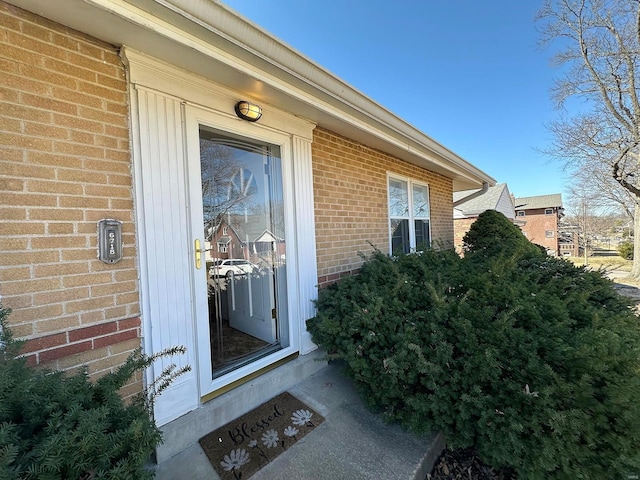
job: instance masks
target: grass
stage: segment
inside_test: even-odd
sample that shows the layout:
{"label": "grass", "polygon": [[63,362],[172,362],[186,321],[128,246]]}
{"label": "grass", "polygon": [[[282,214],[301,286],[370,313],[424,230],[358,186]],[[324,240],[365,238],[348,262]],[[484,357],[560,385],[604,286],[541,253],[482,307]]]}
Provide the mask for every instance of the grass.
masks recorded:
{"label": "grass", "polygon": [[[594,256],[589,256],[587,260],[589,267],[596,270],[598,269],[611,270],[619,270],[630,273],[633,261],[624,259],[620,256],[608,255],[596,255]],[[584,257],[565,257],[570,261],[576,265],[580,266],[585,265],[585,261]]]}
{"label": "grass", "polygon": [[[613,271],[630,273],[632,268],[633,261],[625,259],[619,256],[616,250],[597,250],[594,255],[588,257],[587,261],[588,268],[595,270],[601,269],[607,272]],[[636,279],[620,274],[611,277],[617,283],[639,287],[640,285],[640,280]],[[564,257],[568,260],[578,266],[586,265],[584,257]]]}

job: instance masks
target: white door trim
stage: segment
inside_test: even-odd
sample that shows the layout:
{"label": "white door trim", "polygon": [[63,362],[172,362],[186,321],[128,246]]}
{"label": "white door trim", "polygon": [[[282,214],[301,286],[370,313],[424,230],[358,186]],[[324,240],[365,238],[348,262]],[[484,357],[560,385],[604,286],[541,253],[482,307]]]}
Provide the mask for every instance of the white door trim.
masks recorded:
{"label": "white door trim", "polygon": [[[291,170],[293,165],[291,136],[245,122],[229,122],[225,116],[211,110],[187,104],[185,108],[185,123],[187,143],[188,173],[188,184],[192,193],[189,199],[189,206],[192,243],[198,238],[204,245],[203,232],[203,216],[200,185],[201,185],[199,130],[200,125],[280,146],[281,153],[286,227],[296,225],[294,217],[295,210],[292,200],[293,187]],[[192,261],[192,273],[194,277],[194,289],[193,294],[196,323],[196,341],[199,362],[198,373],[200,384],[200,395],[204,396],[278,361],[300,351],[299,344],[300,338],[300,323],[293,320],[298,317],[296,280],[287,282],[287,309],[289,318],[280,320],[288,322],[289,346],[215,379],[212,378],[209,323],[209,312],[206,291],[206,268],[196,269]],[[297,244],[295,228],[286,229],[287,252]],[[297,268],[294,254],[292,261],[287,254],[287,278],[295,279]]]}
{"label": "white door trim", "polygon": [[[162,425],[198,407],[202,396],[255,371],[261,367],[257,361],[213,382],[200,366],[211,362],[197,346],[204,333],[198,329],[195,320],[203,307],[193,301],[195,275],[180,268],[193,265],[193,209],[185,189],[198,173],[187,167],[187,151],[193,144],[192,134],[198,135],[197,119],[206,119],[208,124],[219,129],[281,145],[286,206],[288,303],[290,346],[263,360],[267,365],[294,352],[308,353],[317,348],[306,329],[305,322],[315,314],[314,301],[317,297],[317,272],[311,146],[314,124],[267,105],[263,105],[263,117],[257,125],[242,121],[233,114],[233,104],[246,96],[151,58],[127,50],[123,55],[127,60],[131,85],[133,166],[144,346],[145,352],[150,354],[180,343],[187,347],[187,354],[176,359],[179,366],[190,364],[194,370],[179,379],[157,399],[154,411],[157,424]],[[147,385],[160,372],[167,362],[159,362],[146,376]],[[160,160],[164,162],[162,168],[172,169],[168,175],[157,168]],[[161,259],[180,260],[170,268]],[[173,297],[170,311],[160,305]],[[169,281],[177,272],[183,276],[180,282]],[[165,248],[164,257],[159,252]]]}

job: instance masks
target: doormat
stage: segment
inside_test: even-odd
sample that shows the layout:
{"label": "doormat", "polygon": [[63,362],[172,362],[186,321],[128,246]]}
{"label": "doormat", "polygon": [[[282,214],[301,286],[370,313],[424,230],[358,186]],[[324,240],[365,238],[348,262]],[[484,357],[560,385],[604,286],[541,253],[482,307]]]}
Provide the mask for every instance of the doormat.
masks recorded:
{"label": "doormat", "polygon": [[213,467],[223,480],[246,480],[257,471],[274,459],[323,422],[324,418],[288,392],[284,392],[251,411],[201,438],[199,442]]}

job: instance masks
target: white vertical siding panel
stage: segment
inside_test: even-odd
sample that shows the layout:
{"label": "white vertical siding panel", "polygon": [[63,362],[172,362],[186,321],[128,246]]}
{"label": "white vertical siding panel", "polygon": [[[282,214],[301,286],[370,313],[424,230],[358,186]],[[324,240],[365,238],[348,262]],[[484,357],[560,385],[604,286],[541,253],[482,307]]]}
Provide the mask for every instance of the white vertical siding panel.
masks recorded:
{"label": "white vertical siding panel", "polygon": [[505,187],[502,192],[497,206],[496,210],[504,214],[507,218],[511,220],[515,219],[515,209],[507,188]]}
{"label": "white vertical siding panel", "polygon": [[140,150],[136,174],[140,180],[142,202],[138,202],[139,216],[144,229],[139,240],[144,243],[141,270],[146,273],[142,277],[148,297],[142,304],[148,309],[142,314],[149,317],[147,324],[151,326],[151,346],[154,353],[173,346],[182,345],[187,348],[187,354],[158,361],[155,370],[156,374],[173,362],[180,367],[190,364],[192,371],[178,378],[156,401],[155,410],[156,422],[161,425],[189,411],[198,405],[198,397],[196,375],[196,355],[194,342],[193,317],[191,298],[190,230],[187,207],[184,137],[181,105],[180,101],[138,88]]}
{"label": "white vertical siding panel", "polygon": [[298,270],[298,307],[300,326],[300,353],[305,354],[314,350],[318,347],[312,341],[305,324],[306,320],[315,316],[315,306],[313,301],[317,299],[317,272],[315,226],[313,185],[311,144],[311,140],[293,136],[293,164],[295,197],[294,201],[295,209],[297,249],[296,253]]}

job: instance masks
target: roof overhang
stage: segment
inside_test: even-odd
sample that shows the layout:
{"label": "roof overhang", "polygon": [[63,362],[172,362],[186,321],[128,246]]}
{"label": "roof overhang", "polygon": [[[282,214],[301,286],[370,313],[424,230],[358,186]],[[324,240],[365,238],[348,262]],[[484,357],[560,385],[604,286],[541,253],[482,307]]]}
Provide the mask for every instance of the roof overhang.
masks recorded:
{"label": "roof overhang", "polygon": [[7,0],[12,4],[117,46],[125,45],[237,91],[256,102],[268,104],[313,122],[320,126],[452,179],[455,191],[479,188],[484,184],[495,185],[494,179],[292,48],[219,2],[211,0],[59,0],[52,1],[31,0]]}

